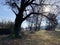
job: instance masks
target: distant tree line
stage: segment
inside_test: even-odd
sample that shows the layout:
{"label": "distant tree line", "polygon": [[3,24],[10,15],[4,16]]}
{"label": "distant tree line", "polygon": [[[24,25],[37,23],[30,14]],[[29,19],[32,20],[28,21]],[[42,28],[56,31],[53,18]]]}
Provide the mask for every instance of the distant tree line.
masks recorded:
{"label": "distant tree line", "polygon": [[9,21],[7,22],[5,21],[6,22],[1,21],[3,22],[0,22],[0,32],[1,36],[3,34],[10,34],[13,30],[14,26],[14,22]]}

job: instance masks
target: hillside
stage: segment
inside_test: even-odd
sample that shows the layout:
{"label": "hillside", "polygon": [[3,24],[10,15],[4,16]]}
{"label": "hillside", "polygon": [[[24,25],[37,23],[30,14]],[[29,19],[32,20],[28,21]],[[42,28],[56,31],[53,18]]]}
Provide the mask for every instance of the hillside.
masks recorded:
{"label": "hillside", "polygon": [[[28,36],[23,38],[25,39],[13,39],[1,41],[0,42],[1,45],[60,45],[60,31],[48,31],[42,30],[40,31],[33,33],[35,34],[31,34],[25,35]],[[1,44],[1,42],[2,42],[2,43]]]}

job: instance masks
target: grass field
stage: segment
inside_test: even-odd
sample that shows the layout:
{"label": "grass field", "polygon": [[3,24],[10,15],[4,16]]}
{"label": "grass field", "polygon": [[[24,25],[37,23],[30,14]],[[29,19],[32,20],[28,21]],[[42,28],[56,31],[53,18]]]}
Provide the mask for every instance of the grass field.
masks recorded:
{"label": "grass field", "polygon": [[[41,31],[39,31],[32,34],[28,34],[28,35],[26,35],[26,37],[24,37],[24,39],[9,39],[9,40],[8,39],[5,39],[5,40],[0,40],[0,45],[60,45],[60,31],[46,31],[46,30],[41,30]],[[0,37],[1,37],[1,36]],[[1,39],[1,38],[0,38]]]}

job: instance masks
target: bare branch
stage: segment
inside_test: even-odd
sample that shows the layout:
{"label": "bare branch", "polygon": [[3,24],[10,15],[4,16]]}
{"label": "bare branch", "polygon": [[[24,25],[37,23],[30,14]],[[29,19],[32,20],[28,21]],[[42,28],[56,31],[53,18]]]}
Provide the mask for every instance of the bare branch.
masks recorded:
{"label": "bare branch", "polygon": [[43,16],[52,21],[54,21],[47,16],[42,13],[33,12],[29,14],[24,18],[22,19],[24,20],[31,16],[32,14],[36,14],[38,16],[39,15]]}
{"label": "bare branch", "polygon": [[60,0],[58,1],[53,3],[52,5],[56,5],[55,4],[60,2]]}
{"label": "bare branch", "polygon": [[32,1],[28,2],[30,4],[34,1],[36,0],[30,0]]}
{"label": "bare branch", "polygon": [[24,18],[24,20],[29,17],[29,16],[33,14],[37,14],[38,15],[40,13],[33,12],[29,14]]}
{"label": "bare branch", "polygon": [[11,10],[15,13],[13,14],[17,15],[15,11],[12,9]]}
{"label": "bare branch", "polygon": [[33,5],[39,6],[44,5],[51,5],[51,6],[55,5],[55,4],[60,2],[60,0],[56,2],[55,2],[52,4],[44,4],[40,2],[40,4],[34,3],[30,3]]}
{"label": "bare branch", "polygon": [[29,5],[34,1],[36,0],[32,0],[28,2],[26,2],[27,7]]}
{"label": "bare branch", "polygon": [[12,7],[13,8],[17,8],[19,11],[19,7],[15,1],[11,0],[10,1],[6,1],[6,4]]}
{"label": "bare branch", "polygon": [[25,0],[21,0],[21,8],[24,4]]}
{"label": "bare branch", "polygon": [[47,5],[51,5],[49,4],[42,4],[32,3],[30,4],[38,6],[45,5],[46,6]]}
{"label": "bare branch", "polygon": [[11,5],[15,5],[19,11],[19,9],[20,9],[16,3],[15,2]]}
{"label": "bare branch", "polygon": [[30,2],[30,0],[28,0],[26,3]]}
{"label": "bare branch", "polygon": [[30,5],[33,11],[34,13],[34,9],[32,5]]}

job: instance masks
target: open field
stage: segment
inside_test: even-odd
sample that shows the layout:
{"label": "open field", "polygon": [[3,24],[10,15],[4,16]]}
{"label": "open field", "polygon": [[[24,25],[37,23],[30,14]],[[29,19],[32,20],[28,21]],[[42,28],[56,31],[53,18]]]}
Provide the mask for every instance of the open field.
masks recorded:
{"label": "open field", "polygon": [[27,34],[27,32],[25,36],[22,36],[25,38],[21,39],[9,39],[1,40],[1,35],[0,38],[0,45],[60,45],[60,31],[48,31],[43,30],[36,32],[32,34]]}

